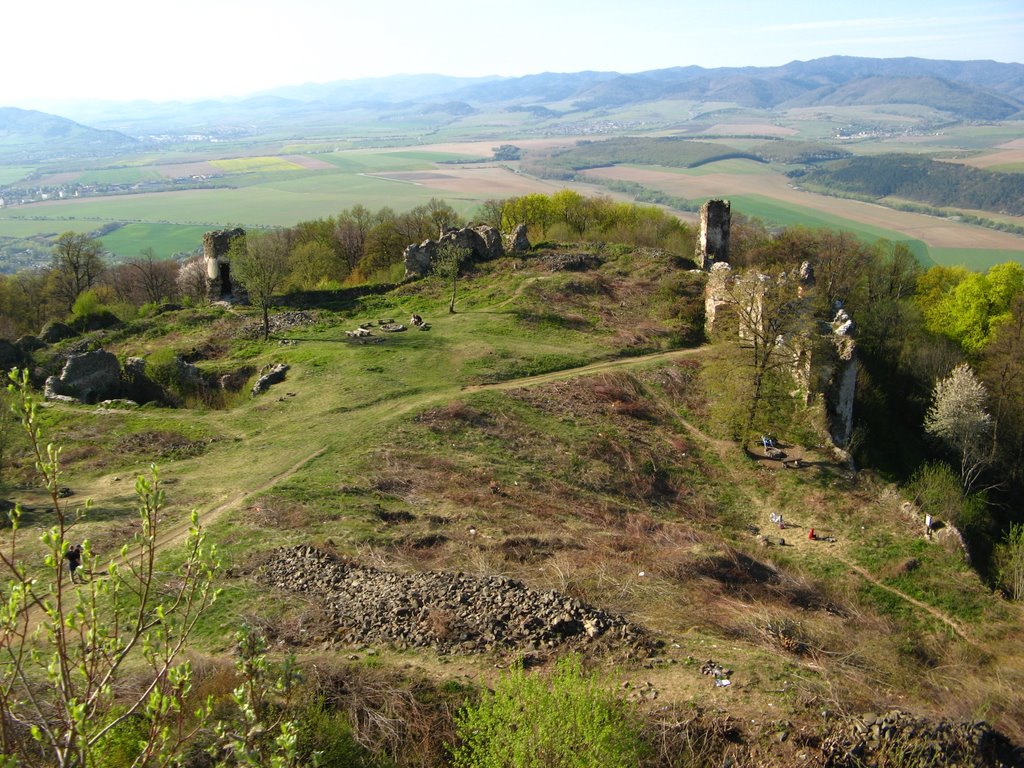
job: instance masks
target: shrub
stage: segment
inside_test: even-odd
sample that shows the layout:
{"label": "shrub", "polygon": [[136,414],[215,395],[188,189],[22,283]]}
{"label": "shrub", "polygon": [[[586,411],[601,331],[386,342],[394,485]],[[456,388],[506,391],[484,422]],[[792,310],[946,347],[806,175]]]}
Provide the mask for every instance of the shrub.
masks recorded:
{"label": "shrub", "polygon": [[97,742],[98,768],[131,768],[135,763],[140,751],[140,744],[145,744],[149,736],[149,725],[141,715],[136,715],[123,720],[118,723]]}
{"label": "shrub", "polygon": [[578,656],[561,661],[551,678],[526,673],[519,665],[498,681],[493,693],[486,693],[478,703],[465,705],[455,716],[459,744],[451,750],[454,768],[501,768],[512,765],[521,768],[554,768],[574,766],[635,767],[649,750],[641,735],[638,718],[628,705],[605,688],[595,676],[583,674]]}
{"label": "shrub", "polygon": [[328,710],[321,698],[309,703],[297,717],[297,751],[299,758],[307,764],[312,764],[313,756],[317,755],[319,768],[360,768],[374,764],[367,753],[355,740],[351,726],[344,712]]}
{"label": "shrub", "polygon": [[97,293],[92,290],[87,290],[79,294],[72,307],[72,314],[77,318],[81,318],[109,311],[108,307],[101,300]]}
{"label": "shrub", "polygon": [[997,577],[1001,585],[1006,591],[1010,598],[1016,600],[1024,600],[1024,523],[1012,526],[1005,539],[996,546],[994,559]]}

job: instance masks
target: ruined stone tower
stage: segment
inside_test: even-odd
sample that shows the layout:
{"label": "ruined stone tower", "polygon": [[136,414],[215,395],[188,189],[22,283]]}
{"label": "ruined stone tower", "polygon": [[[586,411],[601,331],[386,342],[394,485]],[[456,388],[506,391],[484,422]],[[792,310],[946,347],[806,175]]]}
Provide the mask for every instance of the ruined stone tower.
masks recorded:
{"label": "ruined stone tower", "polygon": [[236,228],[228,230],[218,230],[205,233],[203,237],[204,259],[206,269],[208,296],[211,301],[221,300],[234,294],[235,286],[231,278],[229,255],[231,244],[237,237],[244,237],[245,233],[244,229]]}
{"label": "ruined stone tower", "polygon": [[700,209],[700,232],[697,246],[696,259],[704,270],[709,270],[714,263],[729,262],[730,225],[731,209],[729,200],[707,200]]}

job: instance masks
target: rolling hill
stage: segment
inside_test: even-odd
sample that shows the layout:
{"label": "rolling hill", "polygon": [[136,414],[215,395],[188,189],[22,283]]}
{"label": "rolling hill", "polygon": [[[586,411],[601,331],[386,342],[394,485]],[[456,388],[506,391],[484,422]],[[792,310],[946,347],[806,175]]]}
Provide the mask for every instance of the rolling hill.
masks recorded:
{"label": "rolling hill", "polygon": [[1024,65],[981,61],[963,62],[909,58],[877,59],[836,56],[774,67],[712,68],[685,66],[634,73],[600,72],[542,73],[518,77],[455,78],[438,75],[402,76],[290,86],[231,100],[157,104],[153,102],[70,104],[66,113],[89,124],[138,135],[169,130],[202,130],[225,125],[273,126],[283,129],[327,123],[345,124],[348,110],[366,110],[379,117],[407,113],[420,105],[462,101],[476,112],[499,112],[529,106],[541,120],[540,108],[562,114],[623,107],[665,100],[728,103],[747,108],[770,109],[806,106],[917,104],[948,114],[952,119],[991,120],[1019,115],[1024,106]]}

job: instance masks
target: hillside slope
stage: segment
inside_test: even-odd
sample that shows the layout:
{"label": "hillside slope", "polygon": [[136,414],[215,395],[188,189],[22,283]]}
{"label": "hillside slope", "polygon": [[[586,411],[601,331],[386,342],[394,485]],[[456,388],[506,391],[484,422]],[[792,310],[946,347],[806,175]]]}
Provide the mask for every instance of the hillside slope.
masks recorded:
{"label": "hillside slope", "polygon": [[[125,356],[173,347],[213,375],[287,362],[287,380],[259,397],[230,396],[215,409],[50,407],[45,416],[64,448],[73,497],[97,500],[80,531],[100,554],[114,556],[131,520],[130,475],[155,459],[169,483],[168,525],[198,507],[222,550],[225,596],[203,622],[202,649],[212,657],[228,653],[230,630],[247,617],[264,627],[276,651],[294,650],[311,665],[349,657],[357,668],[410,670],[439,686],[486,685],[514,658],[544,667],[573,647],[621,682],[651,719],[703,728],[691,746],[710,765],[846,765],[867,751],[893,761],[926,755],[964,761],[1006,750],[1004,740],[979,725],[977,745],[970,741],[974,720],[985,718],[1018,744],[1023,743],[1021,610],[992,595],[956,549],[925,538],[912,506],[870,472],[853,474],[804,429],[778,438],[802,466],[790,470],[729,439],[714,415],[729,354],[722,347],[686,345],[701,321],[702,279],[687,262],[656,251],[609,247],[574,262],[545,251],[482,265],[460,281],[456,314],[447,314],[447,288],[432,278],[376,294],[328,293],[291,297],[292,325],[282,324],[269,344],[252,340],[252,318],[234,309],[175,310],[92,340]],[[332,579],[357,578],[368,592],[389,583],[405,603],[374,612],[372,604],[344,609],[351,585],[298,582],[328,573]],[[512,626],[518,610],[502,593],[557,607],[537,609],[538,625]],[[431,323],[428,331],[382,332],[379,323],[415,312]],[[25,519],[26,539],[45,522],[41,502],[26,490],[21,499],[35,508]],[[345,331],[368,321],[375,343],[355,343]],[[463,597],[433,605],[435,581]],[[871,727],[884,711],[885,736],[871,742]],[[785,529],[770,521],[783,513]]]}

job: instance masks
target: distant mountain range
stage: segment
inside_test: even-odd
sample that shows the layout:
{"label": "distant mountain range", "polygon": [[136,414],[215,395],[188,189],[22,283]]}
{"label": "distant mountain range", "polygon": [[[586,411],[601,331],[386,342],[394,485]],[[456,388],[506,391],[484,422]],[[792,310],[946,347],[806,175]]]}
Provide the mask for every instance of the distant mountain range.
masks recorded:
{"label": "distant mountain range", "polygon": [[89,127],[68,119],[47,113],[10,107],[0,107],[0,156],[13,153],[29,159],[37,154],[53,157],[60,155],[73,156],[86,156],[92,154],[108,154],[112,151],[129,149],[138,144],[136,139],[114,130],[103,130]]}
{"label": "distant mountain range", "polygon": [[746,108],[779,109],[798,107],[898,104],[920,105],[948,114],[951,119],[996,120],[1024,116],[1024,64],[983,61],[949,61],[912,58],[880,59],[835,56],[773,67],[709,68],[686,66],[629,74],[610,72],[545,73],[520,77],[459,78],[436,75],[410,75],[283,87],[232,100],[208,100],[197,102],[93,102],[70,105],[63,112],[77,123],[42,113],[0,108],[0,151],[42,144],[57,145],[72,153],[127,148],[136,137],[193,132],[247,133],[269,127],[294,133],[304,128],[343,124],[347,121],[433,117],[438,124],[481,112],[526,111],[537,121],[666,100],[727,103]]}

